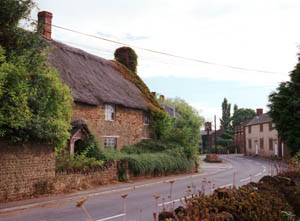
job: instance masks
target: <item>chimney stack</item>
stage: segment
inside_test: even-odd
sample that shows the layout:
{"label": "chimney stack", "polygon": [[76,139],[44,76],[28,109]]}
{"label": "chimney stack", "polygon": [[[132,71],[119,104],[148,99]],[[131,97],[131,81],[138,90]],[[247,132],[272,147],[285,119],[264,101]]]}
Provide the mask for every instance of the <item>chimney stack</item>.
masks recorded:
{"label": "chimney stack", "polygon": [[165,95],[160,95],[160,99],[163,103],[165,98],[164,96]]}
{"label": "chimney stack", "polygon": [[256,110],[257,117],[258,116],[263,114],[263,109],[262,108],[259,108],[257,109]]}
{"label": "chimney stack", "polygon": [[51,39],[52,27],[52,13],[45,11],[43,11],[38,13],[38,28],[41,32],[41,33],[45,38],[50,39]]}
{"label": "chimney stack", "polygon": [[153,97],[156,97],[156,92],[151,92]]}

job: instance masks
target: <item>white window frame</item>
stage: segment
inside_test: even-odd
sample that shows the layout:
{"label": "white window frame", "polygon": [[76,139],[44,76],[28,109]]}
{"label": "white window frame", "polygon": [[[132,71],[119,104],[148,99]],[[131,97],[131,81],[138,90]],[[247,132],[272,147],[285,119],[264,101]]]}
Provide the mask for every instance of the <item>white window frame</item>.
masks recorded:
{"label": "white window frame", "polygon": [[105,120],[108,121],[115,121],[116,119],[116,109],[115,105],[109,104],[105,104]]}
{"label": "white window frame", "polygon": [[143,125],[149,125],[150,120],[149,113],[145,112],[143,112],[142,116],[143,114],[142,119],[143,117],[142,121],[143,119]]}
{"label": "white window frame", "polygon": [[113,137],[107,136],[109,137],[104,137],[104,148],[109,148],[111,147],[116,149],[117,147],[117,137]]}

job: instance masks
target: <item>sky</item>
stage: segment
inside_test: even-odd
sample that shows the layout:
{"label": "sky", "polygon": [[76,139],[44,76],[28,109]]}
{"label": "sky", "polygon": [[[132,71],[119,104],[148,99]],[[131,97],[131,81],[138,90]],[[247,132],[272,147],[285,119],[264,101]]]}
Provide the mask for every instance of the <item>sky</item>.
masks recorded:
{"label": "sky", "polygon": [[[53,13],[53,24],[92,35],[132,45],[138,55],[138,73],[151,90],[170,98],[180,97],[197,109],[206,120],[212,121],[216,115],[217,119],[221,118],[222,113],[221,104],[225,96],[232,105],[237,104],[239,108],[262,108],[267,112],[268,97],[271,92],[275,90],[280,82],[289,80],[289,73],[297,63],[297,55],[299,51],[300,35],[299,23],[300,19],[300,0],[294,0],[158,0],[84,0],[35,0],[39,8],[32,11],[31,18],[37,19],[37,11],[48,11]],[[77,34],[53,27],[52,32],[52,38],[104,58],[113,59],[113,53],[121,45]],[[245,71],[215,65],[172,57],[138,49],[144,48],[202,61],[231,66],[265,71],[267,72]]]}

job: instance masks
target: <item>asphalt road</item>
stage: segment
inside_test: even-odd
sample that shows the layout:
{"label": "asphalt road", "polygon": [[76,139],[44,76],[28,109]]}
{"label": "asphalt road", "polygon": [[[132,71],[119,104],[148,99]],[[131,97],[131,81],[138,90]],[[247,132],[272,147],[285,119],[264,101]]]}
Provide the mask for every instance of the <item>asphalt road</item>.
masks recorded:
{"label": "asphalt road", "polygon": [[[91,193],[84,205],[90,215],[94,221],[115,220],[124,220],[121,194],[128,193],[126,200],[126,220],[153,220],[153,213],[155,210],[155,200],[153,194],[159,194],[159,210],[161,210],[163,203],[168,209],[173,203],[175,208],[183,203],[182,198],[187,195],[201,191],[205,191],[206,195],[212,193],[214,188],[221,187],[240,186],[252,181],[256,182],[263,176],[276,172],[271,162],[267,160],[240,156],[232,155],[226,155],[222,156],[226,163],[222,164],[213,164],[201,163],[201,173],[199,174],[171,177],[169,180],[175,180],[172,186],[172,198],[169,198],[171,188],[171,184],[166,178],[164,180],[149,180],[132,184],[124,184],[115,186],[106,191],[99,194],[95,191]],[[82,209],[76,207],[76,200],[66,200],[63,195],[61,198],[55,198],[50,202],[38,205],[34,208],[6,212],[0,209],[0,220],[9,221],[13,220],[20,221],[62,221],[89,220],[87,216]],[[190,185],[190,192],[187,191]]]}

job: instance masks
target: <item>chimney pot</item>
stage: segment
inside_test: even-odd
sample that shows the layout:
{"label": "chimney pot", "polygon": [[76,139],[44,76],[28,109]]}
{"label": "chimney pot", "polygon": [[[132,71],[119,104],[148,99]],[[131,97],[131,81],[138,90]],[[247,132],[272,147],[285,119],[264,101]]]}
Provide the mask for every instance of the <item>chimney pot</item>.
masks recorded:
{"label": "chimney pot", "polygon": [[257,109],[256,110],[257,117],[258,116],[263,114],[263,109],[262,108],[259,108]]}
{"label": "chimney pot", "polygon": [[51,39],[52,27],[52,17],[53,17],[52,13],[45,11],[43,11],[38,13],[38,28],[41,32],[44,37],[48,39]]}

